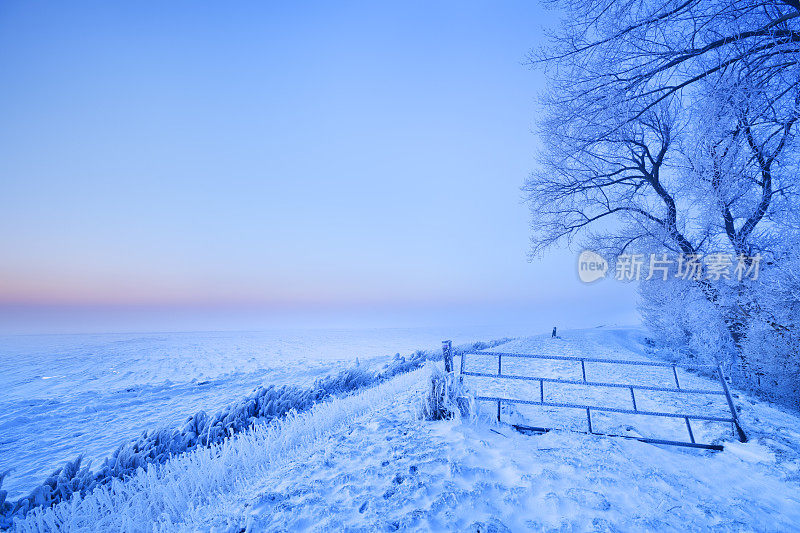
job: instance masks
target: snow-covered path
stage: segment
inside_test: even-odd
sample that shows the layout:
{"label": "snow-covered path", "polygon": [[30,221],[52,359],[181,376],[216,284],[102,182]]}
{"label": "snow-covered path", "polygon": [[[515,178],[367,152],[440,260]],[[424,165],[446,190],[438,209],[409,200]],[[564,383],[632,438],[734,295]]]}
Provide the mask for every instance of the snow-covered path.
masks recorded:
{"label": "snow-covered path", "polygon": [[263,477],[244,500],[226,499],[199,520],[182,524],[191,529],[214,525],[233,530],[243,527],[251,531],[343,530],[500,531],[542,530],[593,531],[737,530],[786,531],[800,528],[800,485],[790,466],[776,463],[775,455],[761,443],[730,444],[725,452],[701,452],[649,445],[641,442],[561,432],[532,437],[486,423],[428,422],[414,420],[408,394],[399,395],[371,414],[356,419],[347,429],[328,436],[315,449]]}
{"label": "snow-covered path", "polygon": [[[487,420],[429,422],[415,419],[416,400],[424,386],[425,368],[343,399],[330,401],[272,428],[259,427],[217,446],[175,458],[166,465],[137,473],[131,480],[101,488],[79,501],[66,502],[49,511],[33,513],[18,529],[51,529],[58,524],[75,529],[117,530],[314,531],[493,531],[552,530],[583,531],[684,531],[688,530],[787,531],[800,529],[800,418],[737,393],[742,419],[752,441],[745,444],[727,440],[724,452],[692,450],[557,430],[541,436],[527,436]],[[575,349],[620,353],[641,351],[632,333],[623,331],[615,343],[613,333],[575,337]],[[550,340],[535,338],[517,343],[527,349],[545,346]],[[569,349],[566,341],[557,350]]]}

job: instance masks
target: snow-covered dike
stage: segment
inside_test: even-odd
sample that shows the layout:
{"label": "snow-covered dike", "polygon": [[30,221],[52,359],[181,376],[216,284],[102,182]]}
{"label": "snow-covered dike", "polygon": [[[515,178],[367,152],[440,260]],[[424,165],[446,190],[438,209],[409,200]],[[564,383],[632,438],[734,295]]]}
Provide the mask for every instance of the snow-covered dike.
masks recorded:
{"label": "snow-covered dike", "polygon": [[[598,531],[683,531],[687,530],[784,531],[800,529],[800,417],[734,391],[750,441],[742,445],[723,433],[724,452],[684,449],[561,430],[529,437],[486,418],[429,422],[415,417],[428,370],[422,368],[353,395],[319,404],[307,412],[243,432],[217,445],[178,456],[162,465],[140,470],[127,481],[115,480],[88,495],[34,511],[14,525],[21,531],[61,530],[370,531],[512,531],[535,530]],[[538,337],[515,341],[498,349],[585,356],[645,357],[639,330],[564,332],[561,340]],[[704,377],[682,376],[702,384]]]}
{"label": "snow-covered dike", "polygon": [[[271,385],[308,387],[316,381],[352,367],[357,358],[363,368],[381,367],[397,352],[407,355],[417,349],[440,351],[442,339],[451,338],[457,344],[507,336],[510,328],[409,328],[361,330],[278,330],[255,332],[219,332],[0,336],[0,473],[10,471],[1,486],[10,501],[26,496],[58,468],[82,455],[84,465],[91,462],[96,468],[120,446],[136,440],[145,432],[182,426],[190,416],[202,411],[214,415],[258,388]],[[514,333],[530,335],[530,330],[522,328]]]}
{"label": "snow-covered dike", "polygon": [[161,466],[152,465],[145,470],[141,469],[127,481],[114,480],[82,498],[74,498],[45,510],[36,509],[23,520],[14,521],[19,531],[38,531],[55,529],[113,531],[117,530],[140,531],[161,528],[168,531],[174,530],[177,524],[190,521],[205,509],[219,508],[221,502],[246,489],[271,472],[280,464],[299,460],[337,430],[344,430],[358,419],[390,401],[397,394],[406,393],[421,382],[421,370],[398,376],[391,381],[349,397],[319,404],[307,412],[253,428],[220,444],[178,456]]}

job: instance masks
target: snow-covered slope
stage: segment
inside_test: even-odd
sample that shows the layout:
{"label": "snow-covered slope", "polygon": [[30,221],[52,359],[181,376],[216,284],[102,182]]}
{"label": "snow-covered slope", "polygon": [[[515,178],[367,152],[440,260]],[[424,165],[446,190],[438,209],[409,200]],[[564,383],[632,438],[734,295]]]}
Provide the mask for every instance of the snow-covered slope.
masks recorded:
{"label": "snow-covered slope", "polygon": [[[346,398],[337,399],[270,426],[260,426],[216,446],[174,458],[166,464],[137,472],[131,479],[101,487],[88,496],[34,512],[16,526],[22,531],[50,529],[143,530],[293,531],[302,530],[450,530],[495,531],[535,529],[620,531],[707,530],[794,530],[800,528],[800,417],[737,393],[742,419],[752,441],[742,444],[726,438],[724,452],[690,450],[559,430],[539,436],[527,436],[481,417],[475,420],[427,422],[413,416],[428,372],[423,368]],[[638,330],[562,332],[562,339],[533,338],[512,342],[501,349],[568,355],[644,357]],[[701,381],[703,377],[681,376]]]}
{"label": "snow-covered slope", "polygon": [[96,467],[119,446],[139,438],[143,432],[182,426],[190,416],[202,410],[213,415],[261,386],[276,385],[310,386],[314,381],[351,367],[358,358],[362,367],[381,366],[397,352],[406,355],[418,349],[440,350],[442,339],[451,338],[458,343],[506,336],[502,328],[464,328],[456,331],[432,328],[357,330],[280,330],[256,332],[215,332],[0,336],[0,472],[11,471],[1,484],[11,500],[27,495],[58,467],[82,454],[85,464],[92,462]]}

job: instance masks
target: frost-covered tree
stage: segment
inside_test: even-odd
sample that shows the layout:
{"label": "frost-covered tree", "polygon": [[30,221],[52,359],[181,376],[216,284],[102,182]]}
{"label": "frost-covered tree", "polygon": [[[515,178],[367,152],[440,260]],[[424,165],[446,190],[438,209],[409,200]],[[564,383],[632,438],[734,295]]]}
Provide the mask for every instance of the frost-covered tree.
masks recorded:
{"label": "frost-covered tree", "polygon": [[613,130],[623,123],[640,118],[647,111],[678,96],[685,97],[697,92],[701,82],[715,84],[724,79],[747,80],[750,86],[759,88],[764,98],[753,111],[758,116],[769,107],[783,122],[795,116],[795,101],[800,75],[797,59],[800,42],[800,4],[795,0],[754,1],[750,0],[587,0],[553,0],[553,4],[563,12],[562,23],[550,36],[549,44],[532,54],[531,60],[548,68],[550,87],[547,99],[550,105],[558,106],[566,122],[585,119]]}
{"label": "frost-covered tree", "polygon": [[[538,166],[524,186],[532,213],[532,248],[535,255],[554,243],[582,238],[585,244],[612,259],[622,253],[650,253],[703,254],[725,252],[744,257],[761,256],[766,270],[794,258],[800,200],[797,196],[797,125],[800,96],[800,5],[795,2],[691,1],[566,1],[556,3],[565,15],[561,27],[551,35],[550,43],[531,57],[534,63],[545,68],[550,83],[544,96],[540,130],[543,147]],[[697,280],[679,290],[672,284],[654,282],[641,290],[643,314],[653,327],[672,334],[671,340],[699,350],[704,346],[730,347],[743,371],[755,374],[760,362],[753,360],[752,341],[757,331],[787,340],[795,328],[782,309],[793,308],[792,291],[776,293],[768,283],[746,284],[736,280]],[[682,310],[701,322],[680,319],[668,310],[682,304]]]}
{"label": "frost-covered tree", "polygon": [[[786,162],[798,115],[800,72],[797,63],[800,40],[800,12],[793,2],[610,1],[567,2],[556,2],[565,13],[561,28],[551,35],[550,45],[537,52],[534,61],[546,68],[550,85],[543,98],[544,115],[539,128],[544,146],[539,168],[525,184],[534,214],[533,251],[538,252],[557,241],[590,232],[602,238],[597,245],[617,252],[638,241],[653,241],[685,253],[696,252],[699,244],[709,244],[709,233],[719,228],[736,252],[747,252],[758,225],[768,217],[776,195],[789,189],[775,177],[777,167]],[[698,194],[717,196],[722,225],[698,215],[696,208]],[[700,146],[706,152],[686,154],[686,146]],[[705,189],[696,183],[698,177],[707,181]]]}

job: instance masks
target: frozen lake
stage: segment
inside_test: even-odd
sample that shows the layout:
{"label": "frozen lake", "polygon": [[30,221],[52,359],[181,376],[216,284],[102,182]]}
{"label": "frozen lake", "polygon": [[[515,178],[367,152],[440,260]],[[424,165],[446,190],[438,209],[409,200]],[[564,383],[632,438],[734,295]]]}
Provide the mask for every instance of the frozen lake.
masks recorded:
{"label": "frozen lake", "polygon": [[59,466],[80,454],[97,464],[120,444],[152,428],[177,426],[197,411],[213,412],[253,391],[257,386],[273,384],[308,384],[318,378],[353,364],[358,357],[362,364],[381,365],[397,352],[406,355],[417,349],[440,349],[443,338],[457,343],[542,333],[541,328],[468,327],[459,328],[364,329],[356,330],[278,330],[254,332],[217,332],[0,336],[0,471],[13,470],[2,485],[12,499],[25,494]]}

